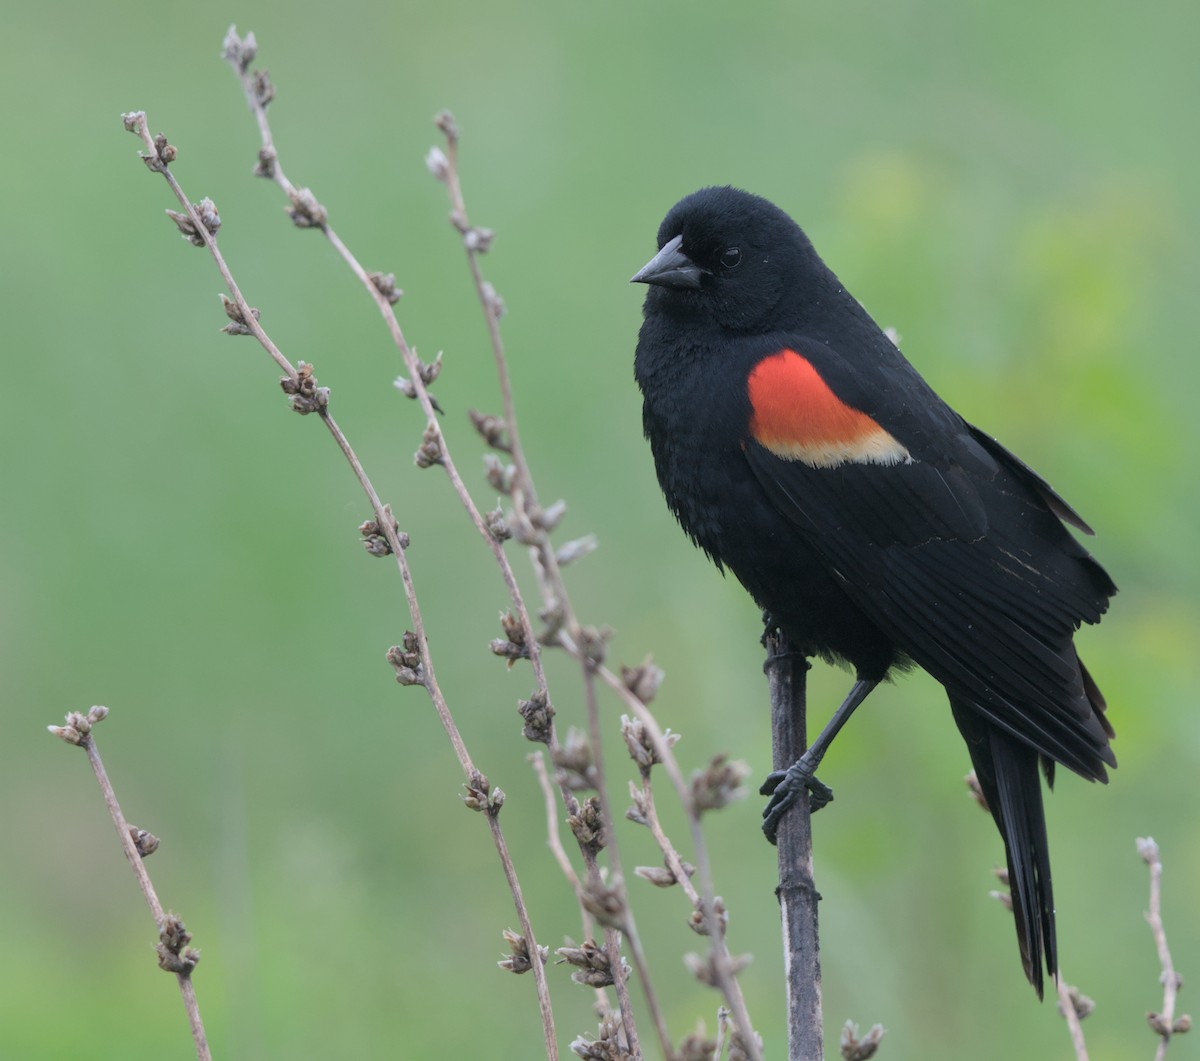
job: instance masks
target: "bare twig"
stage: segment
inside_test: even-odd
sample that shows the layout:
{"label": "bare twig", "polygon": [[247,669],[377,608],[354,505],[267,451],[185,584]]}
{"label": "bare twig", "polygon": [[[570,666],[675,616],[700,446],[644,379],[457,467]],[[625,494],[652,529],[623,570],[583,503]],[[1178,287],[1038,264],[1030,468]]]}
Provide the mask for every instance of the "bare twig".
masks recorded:
{"label": "bare twig", "polygon": [[[559,609],[570,630],[582,634],[569,604],[556,552],[550,545],[545,511],[538,505],[534,485],[520,440],[510,379],[498,322],[504,305],[492,286],[484,279],[478,258],[490,245],[493,233],[469,224],[457,168],[458,130],[451,115],[443,111],[436,121],[447,141],[446,155],[435,149],[426,160],[432,173],[447,186],[451,204],[451,221],[462,236],[472,278],[484,313],[501,390],[504,413],[505,450],[513,459],[513,470],[507,489],[513,504],[518,538],[529,545],[535,556],[535,569],[552,569],[558,581],[541,585],[548,615]],[[591,662],[581,660],[587,697],[590,739],[595,766],[595,781],[604,819],[610,824],[606,841],[613,870],[608,888],[615,892],[609,900],[621,909],[620,924],[605,923],[605,944],[612,970],[620,1017],[629,1052],[639,1054],[638,1039],[627,982],[619,957],[618,927],[628,939],[665,1057],[673,1054],[665,1020],[652,985],[624,885],[603,764],[602,744]],[[594,891],[602,887],[594,851],[580,845],[590,876],[586,887]],[[528,628],[525,635],[535,666],[540,664],[540,644]],[[523,624],[528,624],[528,613],[514,585],[509,589]]]}
{"label": "bare twig", "polygon": [[[499,322],[504,303],[484,276],[479,259],[491,244],[493,233],[470,224],[458,171],[459,131],[453,117],[444,111],[436,121],[445,137],[446,152],[434,148],[427,159],[430,171],[446,184],[451,201],[451,223],[461,234],[477,296],[483,309],[501,389],[507,438],[505,450],[513,459],[510,495],[514,505],[514,521],[524,533],[517,534],[529,547],[547,612],[556,614],[561,625],[553,642],[566,649],[581,665],[586,692],[593,748],[600,749],[598,713],[593,687],[597,677],[612,687],[614,677],[602,667],[605,633],[582,625],[575,614],[563,576],[558,552],[549,543],[530,469],[518,433],[513,395]],[[724,993],[753,1053],[756,1042],[723,938],[715,923],[712,882],[699,821],[676,763],[672,777],[691,823],[709,916],[717,986]],[[664,1023],[639,955],[640,942],[635,939],[636,929],[630,914],[624,926],[647,997],[647,1003],[665,1054],[672,1055]],[[614,820],[603,769],[597,769],[598,791],[607,821]],[[609,850],[614,869],[613,882],[623,889],[624,876],[616,849]],[[638,717],[650,714],[639,700]],[[665,760],[674,758],[664,740]],[[661,729],[654,723],[655,740],[662,738]],[[620,998],[623,1012],[628,998]],[[617,987],[619,997],[623,988],[618,980]]]}
{"label": "bare twig", "polygon": [[[253,334],[285,372],[284,391],[292,396],[292,407],[301,413],[316,412],[327,427],[354,472],[372,507],[375,533],[384,539],[398,566],[413,627],[412,653],[416,667],[406,666],[407,683],[425,686],[467,780],[467,805],[486,812],[489,828],[510,887],[524,938],[532,954],[539,953],[531,924],[499,822],[499,812],[503,799],[499,788],[493,792],[487,778],[475,767],[436,678],[428,638],[406,555],[407,537],[401,535],[390,510],[379,497],[344,433],[328,410],[328,391],[317,387],[309,365],[293,366],[260,326],[257,312],[246,302],[216,244],[215,234],[219,221],[211,201],[192,205],[167,167],[175,154],[165,137],[151,138],[143,111],[124,115],[125,128],[139,135],[149,150],[143,159],[151,170],[163,175],[185,212],[173,216],[186,237],[196,244],[208,248],[234,300],[225,308],[241,334]],[[548,986],[541,961],[532,961],[547,1053],[552,1060],[558,1058]],[[293,220],[305,227],[326,228],[326,216],[310,193],[293,195]],[[231,31],[225,42],[228,55],[237,36]],[[427,392],[423,392],[429,405],[427,417],[436,420]],[[416,377],[421,369],[410,350]]]}
{"label": "bare twig", "polygon": [[[408,372],[404,390],[419,402],[426,420],[424,448],[444,471],[477,530],[487,544],[499,568],[522,627],[522,641],[529,646],[536,684],[535,696],[550,700],[535,631],[514,573],[503,548],[503,537],[475,504],[454,461],[437,416],[437,405],[428,388],[440,365],[440,359],[431,366],[422,363],[406,339],[393,307],[399,297],[392,279],[366,270],[330,225],[327,212],[308,189],[298,188],[288,179],[279,160],[265,109],[275,96],[264,73],[249,69],[257,49],[252,33],[242,40],[232,26],[225,37],[225,55],[242,85],[250,109],[258,126],[262,143],[257,174],[275,180],[293,205],[289,213],[299,226],[319,228],[374,301]],[[552,1032],[548,988],[540,966],[533,964],[549,1050]],[[422,643],[422,659],[428,659],[428,647],[422,627],[413,619]],[[503,862],[508,848],[497,831],[493,836]],[[511,865],[504,866],[516,899],[519,891]],[[452,722],[446,729],[457,749],[460,739]],[[532,943],[532,929],[526,917],[521,927]],[[552,711],[547,720],[551,744],[553,740]],[[410,598],[410,612],[416,597]]]}
{"label": "bare twig", "polygon": [[[707,936],[712,947],[715,984],[729,1006],[733,1023],[740,1030],[745,1029],[744,1040],[747,1056],[758,1061],[762,1056],[741,989],[734,971],[734,960],[729,952],[717,909],[710,857],[699,816],[694,805],[691,788],[672,749],[672,744],[645,703],[619,676],[601,664],[596,666],[596,675],[610,689],[644,726],[684,811],[691,833],[701,902],[699,912],[705,920]],[[570,639],[562,637],[559,643],[570,654],[580,659],[580,649]]]}
{"label": "bare twig", "polygon": [[[631,781],[630,788],[639,818],[649,829],[663,855],[666,867],[674,883],[678,884],[693,906],[696,916],[700,916],[702,898],[690,881],[694,868],[685,865],[681,857],[662,827],[653,790],[651,764],[647,764],[641,767],[642,782],[640,788]],[[644,744],[645,727],[640,723],[634,723],[626,716],[622,716],[622,726],[628,744]]]}
{"label": "bare twig", "polygon": [[[441,465],[500,567],[511,594],[520,597],[516,581],[501,547],[501,538],[494,533],[472,499],[443,439],[434,399],[426,386],[437,374],[419,360],[414,349],[407,342],[393,308],[399,297],[391,278],[367,272],[329,224],[327,213],[308,189],[299,189],[287,178],[279,161],[265,109],[275,95],[264,73],[250,70],[257,46],[252,33],[240,40],[232,26],[225,39],[225,55],[242,85],[262,139],[257,173],[277,181],[293,206],[289,213],[299,227],[318,227],[374,300],[405,363],[413,396],[419,401],[426,419],[426,443],[435,463]],[[433,678],[427,641],[406,565],[391,541],[398,560],[426,671],[426,681],[439,716],[469,780],[476,773],[447,706],[443,712],[441,695]],[[536,950],[532,929],[506,845],[495,814],[488,815],[495,843],[520,916],[525,940]],[[533,964],[548,1053],[552,1057],[557,1056],[548,987],[540,962]],[[533,660],[539,690],[547,696],[545,677],[538,659]],[[526,616],[527,638],[534,642],[532,625]]]}
{"label": "bare twig", "polygon": [[[287,177],[279,161],[265,107],[274,99],[274,90],[264,72],[249,69],[258,48],[252,32],[240,39],[232,26],[225,37],[225,56],[240,81],[259,129],[262,143],[256,173],[277,182],[291,203],[289,214],[300,227],[318,228],[363,285],[377,307],[408,372],[404,390],[419,402],[426,420],[427,441],[480,535],[484,538],[501,570],[510,597],[520,602],[520,589],[502,546],[503,541],[476,506],[454,462],[444,438],[434,400],[427,385],[437,373],[433,366],[423,364],[407,341],[393,307],[399,296],[392,277],[367,271],[330,226],[328,213],[307,188],[297,188]],[[522,602],[517,610],[523,626],[527,644],[536,645],[535,630]],[[546,680],[536,648],[531,656],[538,690],[546,694]]]}
{"label": "bare twig", "polygon": [[[540,719],[536,727],[527,716],[526,736],[546,742],[553,755],[558,747],[540,654],[541,644],[562,644],[580,663],[588,696],[591,744],[601,755],[594,683],[596,676],[610,686],[614,678],[600,665],[605,634],[580,626],[570,606],[560,565],[580,550],[567,546],[557,552],[549,543],[549,533],[564,511],[561,502],[544,510],[538,503],[517,427],[513,397],[498,323],[504,304],[482,274],[478,258],[491,243],[492,233],[469,224],[457,172],[457,129],[448,114],[437,122],[447,138],[449,159],[435,148],[426,162],[451,191],[452,219],[462,238],[491,339],[505,412],[503,425],[495,429],[476,419],[476,425],[492,447],[512,456],[513,466],[506,471],[500,464],[493,484],[511,497],[514,509],[510,527],[499,512],[483,515],[474,503],[452,459],[436,413],[440,411],[428,388],[440,368],[440,358],[425,365],[407,344],[392,307],[400,296],[392,277],[365,271],[332,229],[326,209],[308,189],[295,186],[283,172],[265,111],[275,93],[265,73],[249,69],[257,49],[252,33],[242,40],[231,28],[224,53],[240,79],[263,142],[256,172],[277,182],[289,201],[288,212],[296,226],[319,229],[367,289],[382,314],[409,374],[396,385],[420,403],[426,419],[425,440],[418,454],[418,464],[440,464],[500,567],[513,607],[513,627],[505,626],[510,642],[499,646],[511,658],[530,658],[536,683],[534,696],[521,704]],[[716,917],[708,859],[695,810],[689,800],[686,782],[668,750],[668,773],[688,812],[705,901],[698,904],[709,923],[715,981],[725,993],[753,1057],[755,1040]],[[542,594],[547,629],[538,635],[501,544],[511,534],[530,547]],[[610,849],[613,872],[607,885],[602,885],[594,847],[580,843],[589,880],[576,890],[602,894],[621,912],[621,928],[636,935],[626,897],[618,853]],[[425,685],[437,705],[439,696],[422,624],[414,611],[414,643],[398,653],[397,677],[409,683]],[[391,515],[373,500],[374,518],[367,547],[396,555],[412,612],[416,598]],[[636,1052],[637,1040],[614,924],[604,925],[627,1044]],[[468,778],[469,792],[482,786],[482,798],[468,798],[488,808],[486,780],[474,769],[450,717],[437,708]],[[263,339],[256,315],[231,285],[234,296],[234,326]],[[649,1004],[665,1055],[672,1054],[662,1018],[647,979]],[[334,434],[369,496],[374,493],[344,437]],[[595,769],[600,802],[609,823],[612,817],[602,768]],[[559,785],[569,816],[579,816],[579,803],[565,786]],[[298,388],[306,383],[301,372],[273,353]],[[647,980],[639,942],[630,936],[635,962]],[[326,401],[311,408],[332,426]],[[200,230],[196,242],[209,245],[216,257],[215,243]],[[499,851],[504,838],[494,832]],[[497,830],[495,812],[488,819]],[[522,905],[514,882],[514,899]]]}
{"label": "bare twig", "polygon": [[[613,869],[612,885],[619,889],[624,909],[620,929],[625,934],[651,1017],[665,1057],[673,1058],[674,1050],[650,972],[648,962],[625,886],[616,835],[615,820],[606,782],[594,668],[584,665],[584,675],[587,712],[597,779],[597,789],[604,819],[609,825],[608,851]],[[614,988],[617,994],[622,1015],[633,1014],[627,977],[614,975]],[[636,1033],[632,1020],[627,1020],[626,1034],[630,1036],[630,1050],[636,1055],[638,1051]],[[611,961],[618,962],[617,939],[609,940]]]}
{"label": "bare twig", "polygon": [[[457,468],[437,415],[437,405],[427,386],[440,370],[440,358],[431,365],[422,363],[406,339],[393,308],[399,297],[392,278],[368,272],[331,227],[327,213],[308,189],[298,188],[288,179],[279,160],[265,109],[275,96],[263,73],[249,69],[257,47],[252,34],[241,40],[232,26],[225,40],[225,55],[242,85],[249,106],[259,128],[262,143],[256,174],[275,180],[293,205],[289,213],[297,224],[320,229],[375,302],[409,375],[396,382],[404,392],[418,401],[426,418],[425,439],[421,450],[428,454],[428,462],[441,466],[476,529],[487,544],[499,568],[514,610],[523,655],[531,661],[536,685],[531,700],[542,703],[542,740],[553,750],[557,743],[548,689],[537,635],[514,572],[502,545],[508,533],[501,520],[484,515],[476,505]],[[548,1017],[548,998],[540,968],[535,969],[544,1020]],[[563,788],[562,794],[569,814],[578,813],[579,807],[572,793]],[[539,521],[546,522],[544,514],[539,514]]]}
{"label": "bare twig", "polygon": [[108,716],[108,708],[94,705],[86,715],[76,712],[68,713],[65,726],[50,726],[48,730],[67,742],[82,747],[86,753],[119,836],[123,850],[156,923],[160,939],[157,949],[160,968],[175,974],[184,1004],[198,1058],[202,1061],[210,1061],[211,1056],[191,975],[201,955],[189,945],[191,939],[178,916],[164,911],[144,864],[144,858],[157,847],[157,839],[129,825],[122,812],[102,761],[92,733],[93,727]]}
{"label": "bare twig", "polygon": [[1174,1016],[1178,992],[1182,984],[1182,977],[1175,969],[1168,945],[1162,918],[1161,907],[1162,864],[1159,847],[1152,837],[1136,839],[1137,851],[1150,868],[1150,888],[1149,909],[1145,916],[1152,932],[1162,971],[1160,978],[1163,988],[1163,1002],[1161,1011],[1147,1013],[1148,1024],[1159,1038],[1154,1061],[1163,1061],[1172,1035],[1186,1033],[1191,1027],[1190,1015]]}
{"label": "bare twig", "polygon": [[[580,881],[563,847],[558,827],[557,806],[543,756],[539,753],[527,756],[544,794],[546,810],[548,843],[562,872],[578,896],[581,890]],[[584,937],[591,935],[589,917],[584,926]]]}
{"label": "bare twig", "polygon": [[1092,1001],[1066,982],[1060,969],[1055,977],[1058,999],[1058,1011],[1064,1018],[1068,1026],[1076,1061],[1088,1061],[1087,1047],[1081,1023],[1082,1018],[1089,1014],[1093,1006]]}
{"label": "bare twig", "polygon": [[[822,1000],[819,955],[818,910],[819,895],[814,883],[809,800],[801,798],[781,821],[778,833],[779,884],[776,892],[781,908],[788,1005],[789,1058],[821,1058],[823,1054]],[[808,663],[782,633],[772,633],[767,637],[768,654],[765,666],[770,692],[772,723],[773,769],[785,770],[801,757],[807,747],[805,686]]]}
{"label": "bare twig", "polygon": [[[257,174],[274,179],[293,205],[289,212],[298,225],[319,228],[367,289],[381,313],[409,374],[401,389],[411,397],[418,399],[426,416],[425,449],[431,463],[441,464],[476,528],[487,543],[500,569],[514,608],[521,654],[532,662],[536,684],[534,695],[549,706],[549,695],[540,653],[540,644],[514,574],[501,545],[509,532],[498,519],[484,516],[476,506],[454,462],[435,411],[436,405],[426,386],[433,376],[408,344],[392,308],[397,298],[390,276],[381,284],[379,274],[368,274],[331,227],[327,212],[307,189],[297,188],[286,176],[280,164],[265,110],[275,95],[262,73],[249,70],[256,48],[252,35],[240,40],[232,27],[226,38],[225,54],[242,84],[249,105],[259,127],[262,143]],[[559,517],[535,507],[521,509],[521,538],[545,533]],[[637,1040],[627,993],[618,975],[617,987],[628,1040],[636,1047]],[[470,252],[485,248],[491,237],[469,227],[463,222],[460,229]],[[499,339],[495,324],[501,306],[494,290],[485,287],[491,335]],[[545,727],[540,737],[554,751],[557,745],[553,722],[553,710],[544,711]],[[561,792],[569,814],[578,814],[579,806],[572,793],[564,788]],[[618,971],[615,930],[607,925],[604,933]],[[506,397],[506,409],[513,409],[506,368],[501,372],[501,385]],[[505,425],[508,439],[515,443],[518,434],[514,416]],[[590,873],[595,871],[594,852],[582,851]],[[515,448],[524,468],[519,448],[507,443],[503,448],[510,453]],[[482,280],[472,257],[473,273],[480,284]],[[443,180],[449,176],[431,166]]]}

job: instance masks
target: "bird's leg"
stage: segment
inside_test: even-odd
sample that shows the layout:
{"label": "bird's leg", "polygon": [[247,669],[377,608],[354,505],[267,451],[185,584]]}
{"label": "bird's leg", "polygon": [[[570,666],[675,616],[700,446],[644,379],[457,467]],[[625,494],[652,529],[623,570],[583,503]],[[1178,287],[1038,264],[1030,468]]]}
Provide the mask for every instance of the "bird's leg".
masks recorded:
{"label": "bird's leg", "polygon": [[809,794],[810,810],[814,812],[829,803],[833,797],[832,790],[815,778],[815,772],[828,747],[854,711],[878,684],[878,679],[869,680],[860,678],[823,730],[798,760],[785,770],[772,772],[760,788],[760,793],[772,796],[763,812],[763,830],[770,842],[775,843],[779,823],[783,815],[806,790]]}

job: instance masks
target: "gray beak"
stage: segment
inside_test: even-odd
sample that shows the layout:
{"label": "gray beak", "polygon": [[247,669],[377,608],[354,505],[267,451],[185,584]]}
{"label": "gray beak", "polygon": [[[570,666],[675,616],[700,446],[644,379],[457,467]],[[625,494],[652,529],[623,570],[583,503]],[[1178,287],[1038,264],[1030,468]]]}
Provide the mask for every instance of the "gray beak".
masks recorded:
{"label": "gray beak", "polygon": [[631,278],[631,283],[642,283],[659,285],[670,288],[700,288],[701,278],[706,271],[697,266],[681,249],[683,235],[678,235],[666,243],[652,259]]}

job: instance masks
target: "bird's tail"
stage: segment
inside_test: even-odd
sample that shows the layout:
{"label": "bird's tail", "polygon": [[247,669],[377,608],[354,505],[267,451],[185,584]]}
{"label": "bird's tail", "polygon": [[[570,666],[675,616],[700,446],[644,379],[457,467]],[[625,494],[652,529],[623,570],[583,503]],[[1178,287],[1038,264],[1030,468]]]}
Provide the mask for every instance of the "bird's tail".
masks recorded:
{"label": "bird's tail", "polygon": [[967,744],[982,793],[1004,841],[1015,922],[1024,972],[1041,999],[1043,995],[1043,964],[1052,978],[1057,974],[1056,935],[1050,864],[1037,752],[983,718],[978,711],[950,697],[956,723]]}

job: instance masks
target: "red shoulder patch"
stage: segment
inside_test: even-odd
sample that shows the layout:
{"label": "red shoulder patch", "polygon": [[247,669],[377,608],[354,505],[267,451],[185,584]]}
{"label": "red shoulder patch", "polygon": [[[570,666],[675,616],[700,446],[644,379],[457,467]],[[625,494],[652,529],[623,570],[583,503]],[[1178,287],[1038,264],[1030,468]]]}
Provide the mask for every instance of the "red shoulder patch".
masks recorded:
{"label": "red shoulder patch", "polygon": [[815,467],[833,467],[848,462],[890,465],[912,460],[907,449],[868,415],[842,402],[807,359],[791,349],[785,349],[764,359],[750,372],[748,390],[752,411],[749,427],[750,434],[763,446],[783,459],[798,460]]}

